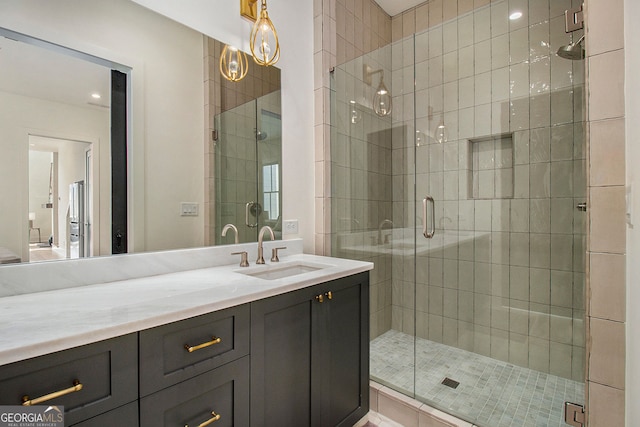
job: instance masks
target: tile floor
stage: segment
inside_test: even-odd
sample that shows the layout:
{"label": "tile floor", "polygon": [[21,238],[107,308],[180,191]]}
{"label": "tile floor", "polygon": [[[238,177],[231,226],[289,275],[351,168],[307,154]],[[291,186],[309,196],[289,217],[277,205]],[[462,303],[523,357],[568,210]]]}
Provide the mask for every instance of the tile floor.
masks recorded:
{"label": "tile floor", "polygon": [[[417,366],[415,390],[415,398],[439,409],[482,427],[509,427],[514,426],[531,427],[566,426],[563,420],[563,405],[565,401],[584,404],[584,384],[571,380],[517,366],[463,350],[419,338],[415,342],[418,363],[414,366],[414,337],[391,329],[371,342],[371,376],[372,380],[413,396],[414,367]],[[440,384],[446,376],[461,384],[455,389]]]}

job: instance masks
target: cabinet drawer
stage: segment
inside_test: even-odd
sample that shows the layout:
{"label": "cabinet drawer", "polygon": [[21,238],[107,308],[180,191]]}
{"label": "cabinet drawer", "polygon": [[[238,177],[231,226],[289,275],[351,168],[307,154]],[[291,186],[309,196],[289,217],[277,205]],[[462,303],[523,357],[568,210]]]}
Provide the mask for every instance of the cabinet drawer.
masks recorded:
{"label": "cabinet drawer", "polygon": [[[43,405],[60,405],[65,407],[65,425],[74,424],[136,400],[138,393],[137,334],[128,335],[10,364],[0,367],[0,405],[21,405],[24,396],[33,399],[44,397],[56,392],[66,390],[70,392],[61,396],[33,403]],[[83,386],[79,391],[70,391],[76,379]]]}
{"label": "cabinet drawer", "polygon": [[[249,322],[250,310],[247,304],[165,325],[140,332],[140,395],[144,396],[178,383],[246,355],[249,353]],[[191,347],[191,352],[185,347]]]}
{"label": "cabinet drawer", "polygon": [[123,406],[74,425],[71,427],[107,427],[111,426],[126,427],[139,427],[138,402],[136,401]]}
{"label": "cabinet drawer", "polygon": [[249,425],[249,355],[186,381],[140,399],[140,427],[154,427],[197,426],[218,417],[211,425],[217,427],[227,427],[234,426],[243,427]]}

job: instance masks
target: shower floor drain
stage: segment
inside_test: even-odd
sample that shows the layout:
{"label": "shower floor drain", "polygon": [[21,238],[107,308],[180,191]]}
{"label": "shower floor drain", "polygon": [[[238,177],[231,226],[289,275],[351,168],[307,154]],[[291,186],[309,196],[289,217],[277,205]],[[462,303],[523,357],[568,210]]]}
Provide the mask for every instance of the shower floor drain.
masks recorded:
{"label": "shower floor drain", "polygon": [[459,382],[447,377],[440,383],[444,385],[452,388],[455,389],[459,386],[460,383]]}

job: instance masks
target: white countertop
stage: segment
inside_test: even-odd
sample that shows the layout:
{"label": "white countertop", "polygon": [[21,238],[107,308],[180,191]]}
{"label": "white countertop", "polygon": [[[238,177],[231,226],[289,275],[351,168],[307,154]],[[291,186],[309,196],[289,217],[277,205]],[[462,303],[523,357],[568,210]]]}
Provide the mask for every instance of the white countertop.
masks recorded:
{"label": "white countertop", "polygon": [[[351,260],[302,254],[295,254],[281,258],[278,264],[240,268],[237,264],[204,268],[83,286],[9,296],[0,298],[0,365],[6,364],[158,326],[317,284],[373,269],[372,263]],[[242,274],[254,270],[294,265],[299,263],[318,264],[327,267],[284,278],[267,280]]]}

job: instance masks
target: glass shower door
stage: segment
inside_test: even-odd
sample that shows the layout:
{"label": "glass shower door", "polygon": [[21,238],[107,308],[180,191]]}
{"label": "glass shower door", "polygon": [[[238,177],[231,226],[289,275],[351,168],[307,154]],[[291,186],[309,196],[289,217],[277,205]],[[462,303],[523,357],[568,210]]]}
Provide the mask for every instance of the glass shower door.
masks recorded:
{"label": "glass shower door", "polygon": [[233,237],[221,238],[221,232],[224,224],[234,224],[238,229],[239,243],[258,241],[259,230],[265,225],[271,226],[277,239],[281,239],[281,165],[282,161],[281,144],[281,98],[278,90],[224,112],[215,117],[215,124],[219,137],[215,147],[215,166],[216,172],[215,187],[216,211],[215,230],[216,242],[233,243]]}
{"label": "glass shower door", "polygon": [[[415,34],[415,96],[417,216],[425,218],[427,232],[416,237],[416,349],[415,396],[420,400],[480,426],[561,425],[564,401],[584,403],[584,289],[585,213],[575,208],[586,196],[584,174],[583,61],[572,62],[554,55],[560,45],[569,43],[571,35],[565,35],[561,15],[541,17],[539,22],[530,22],[527,12],[521,22],[509,21],[509,2],[497,1]],[[529,9],[539,11],[532,1]]]}

